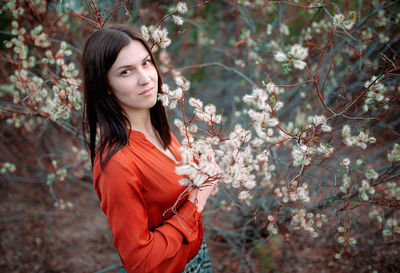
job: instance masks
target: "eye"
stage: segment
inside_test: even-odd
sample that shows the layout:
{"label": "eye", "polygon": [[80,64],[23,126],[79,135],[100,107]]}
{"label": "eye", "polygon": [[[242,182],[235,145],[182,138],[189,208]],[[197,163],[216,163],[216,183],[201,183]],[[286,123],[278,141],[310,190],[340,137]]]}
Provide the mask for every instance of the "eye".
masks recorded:
{"label": "eye", "polygon": [[144,65],[146,66],[147,65],[151,64],[152,62],[150,58],[148,59],[146,59],[143,64]]}
{"label": "eye", "polygon": [[123,76],[125,76],[129,74],[130,70],[131,69],[126,69],[120,72],[122,73],[119,73]]}

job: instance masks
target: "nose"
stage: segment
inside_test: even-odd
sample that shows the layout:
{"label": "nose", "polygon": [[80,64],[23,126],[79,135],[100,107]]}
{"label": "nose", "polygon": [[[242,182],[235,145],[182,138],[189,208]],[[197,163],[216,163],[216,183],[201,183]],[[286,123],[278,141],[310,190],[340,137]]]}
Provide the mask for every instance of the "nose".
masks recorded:
{"label": "nose", "polygon": [[149,73],[145,70],[143,69],[139,69],[138,72],[138,84],[141,85],[146,85],[150,83],[151,81]]}

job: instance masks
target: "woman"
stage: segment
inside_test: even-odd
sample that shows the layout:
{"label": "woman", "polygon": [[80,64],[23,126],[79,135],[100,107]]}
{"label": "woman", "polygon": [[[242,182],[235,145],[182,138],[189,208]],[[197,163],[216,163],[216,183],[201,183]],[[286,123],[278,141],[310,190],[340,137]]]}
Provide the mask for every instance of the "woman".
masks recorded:
{"label": "woman", "polygon": [[[160,272],[164,273],[189,272],[211,272],[211,268],[207,248],[203,239],[202,218],[201,212],[212,189],[211,186],[194,190],[180,197],[185,188],[178,184],[180,177],[174,172],[177,161],[181,160],[178,140],[171,134],[163,105],[157,99],[157,95],[161,92],[161,77],[153,56],[146,42],[135,27],[124,25],[115,25],[102,28],[92,33],[86,42],[82,59],[85,99],[84,130],[90,150],[94,177],[94,186],[101,203],[102,210],[107,216],[114,240],[114,245],[118,251],[124,268],[128,272]],[[175,213],[169,210],[179,198]]]}

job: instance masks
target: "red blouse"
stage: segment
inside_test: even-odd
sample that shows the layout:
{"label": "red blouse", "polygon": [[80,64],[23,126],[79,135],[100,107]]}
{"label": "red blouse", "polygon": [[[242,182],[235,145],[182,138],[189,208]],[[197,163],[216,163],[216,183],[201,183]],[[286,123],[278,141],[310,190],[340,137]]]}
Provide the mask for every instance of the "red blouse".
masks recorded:
{"label": "red blouse", "polygon": [[[162,152],[146,139],[145,135],[137,131],[131,131],[129,143],[110,158],[102,172],[98,156],[95,160],[93,168],[94,178],[94,187],[101,202],[101,208],[106,215],[114,238],[114,245],[118,251],[125,270],[129,273],[139,272],[166,273],[179,273],[185,268],[187,262],[196,255],[203,240],[202,217],[197,211],[197,206],[188,200],[186,195],[180,199],[176,207],[177,213],[173,213],[169,210],[175,203],[185,188],[177,183],[182,177],[175,173],[176,163]],[[169,148],[177,160],[181,162],[180,144],[171,133],[172,140]]]}

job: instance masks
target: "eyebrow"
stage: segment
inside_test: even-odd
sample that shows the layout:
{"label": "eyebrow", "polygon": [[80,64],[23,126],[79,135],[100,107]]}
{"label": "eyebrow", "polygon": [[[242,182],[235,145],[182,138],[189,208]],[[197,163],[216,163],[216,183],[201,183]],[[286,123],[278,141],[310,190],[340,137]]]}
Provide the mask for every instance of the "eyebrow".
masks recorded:
{"label": "eyebrow", "polygon": [[[118,71],[121,69],[135,67],[134,65],[123,65],[119,67],[115,70]],[[149,54],[144,58],[143,58],[142,62],[143,62],[150,57],[150,54]]]}

